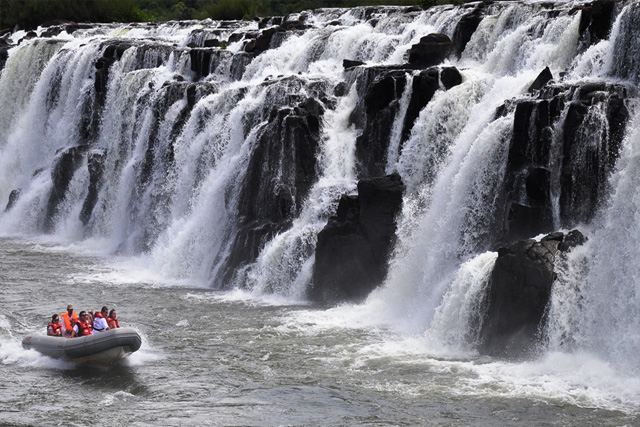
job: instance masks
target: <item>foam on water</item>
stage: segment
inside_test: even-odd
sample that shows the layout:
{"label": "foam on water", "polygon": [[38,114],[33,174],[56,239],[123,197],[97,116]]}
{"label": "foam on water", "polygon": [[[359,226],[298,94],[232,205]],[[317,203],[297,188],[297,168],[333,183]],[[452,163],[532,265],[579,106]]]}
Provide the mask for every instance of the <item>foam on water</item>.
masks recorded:
{"label": "foam on water", "polygon": [[445,376],[446,380],[434,380],[430,383],[414,382],[372,382],[370,386],[380,390],[408,395],[430,395],[446,389],[459,396],[488,398],[525,399],[552,404],[567,404],[588,408],[598,408],[621,411],[630,414],[640,414],[640,378],[616,369],[597,355],[585,351],[573,353],[549,352],[533,360],[503,361],[480,358],[473,352],[462,352],[455,346],[450,349],[438,347],[437,343],[423,336],[402,336],[391,333],[387,330],[353,322],[353,311],[351,307],[323,311],[298,311],[292,314],[290,319],[285,319],[286,330],[297,330],[301,333],[317,335],[351,324],[354,328],[365,327],[369,335],[369,344],[362,346],[346,346],[337,348],[325,362],[335,364],[346,364],[355,370],[369,370],[381,363],[388,367],[394,365]]}

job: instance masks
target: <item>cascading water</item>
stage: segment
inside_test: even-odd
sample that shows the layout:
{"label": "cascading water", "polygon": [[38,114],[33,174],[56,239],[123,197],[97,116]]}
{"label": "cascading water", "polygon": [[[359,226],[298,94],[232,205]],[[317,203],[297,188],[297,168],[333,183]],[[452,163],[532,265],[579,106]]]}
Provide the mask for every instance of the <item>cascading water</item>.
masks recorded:
{"label": "cascading water", "polygon": [[[512,219],[509,206],[548,209],[552,229],[583,226],[589,240],[563,260],[548,309],[545,336],[549,349],[578,351],[587,347],[607,361],[638,373],[640,368],[632,356],[640,349],[637,253],[636,155],[639,126],[632,106],[638,75],[637,43],[631,39],[640,3],[631,1],[614,5],[611,35],[585,31],[594,12],[579,1],[551,5],[533,1],[483,3],[418,11],[399,8],[319,10],[289,17],[285,24],[236,22],[224,26],[210,21],[150,26],[105,25],[48,40],[37,38],[13,47],[0,77],[0,201],[8,207],[0,216],[1,235],[48,235],[56,241],[89,242],[107,254],[127,256],[168,282],[222,289],[242,288],[256,297],[272,294],[288,300],[305,301],[313,275],[317,237],[337,208],[342,195],[356,196],[358,180],[396,171],[406,186],[387,278],[358,308],[343,307],[402,332],[422,336],[435,348],[445,346],[455,353],[474,354],[479,340],[487,286],[498,246],[510,240],[501,228]],[[404,66],[410,49],[429,33],[444,33],[460,48],[430,75],[419,66]],[[525,191],[535,178],[549,185],[541,203]],[[547,87],[528,89],[546,66],[555,80]],[[539,154],[528,145],[519,152],[514,147],[527,136],[554,154]],[[423,106],[417,94],[433,75],[436,82]],[[460,82],[446,84],[446,71],[460,69]],[[597,188],[580,188],[581,181],[597,174]],[[215,38],[227,39],[225,47],[204,47]],[[476,25],[465,40],[465,26],[475,18]],[[619,162],[617,142],[626,131]],[[620,51],[630,46],[626,61]]]}
{"label": "cascading water", "polygon": [[596,221],[597,227],[584,247],[572,252],[564,263],[554,290],[546,333],[550,348],[554,350],[567,351],[585,350],[609,361],[632,375],[637,376],[640,370],[636,355],[640,344],[640,335],[637,328],[640,315],[640,303],[637,238],[638,176],[637,169],[640,116],[636,115],[624,144],[616,172],[612,178],[612,196],[601,217]]}

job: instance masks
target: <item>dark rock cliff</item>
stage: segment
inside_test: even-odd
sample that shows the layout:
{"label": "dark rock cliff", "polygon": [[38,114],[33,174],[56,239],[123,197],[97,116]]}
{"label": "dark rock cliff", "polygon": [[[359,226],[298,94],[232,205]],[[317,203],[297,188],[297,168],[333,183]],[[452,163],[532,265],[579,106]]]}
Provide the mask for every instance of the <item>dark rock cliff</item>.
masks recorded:
{"label": "dark rock cliff", "polygon": [[480,334],[480,351],[484,354],[503,357],[517,357],[529,354],[535,350],[556,275],[554,268],[557,257],[585,241],[584,237],[579,231],[575,230],[567,234],[558,232],[550,234],[538,241],[529,239],[520,241],[499,249],[498,256],[491,276],[485,303],[486,309]]}
{"label": "dark rock cliff", "polygon": [[[625,126],[630,115],[625,102],[629,95],[629,88],[622,85],[603,83],[590,83],[579,86],[556,85],[549,82],[540,89],[534,97],[515,101],[514,127],[509,151],[505,181],[504,217],[497,240],[508,242],[552,231],[555,226],[570,227],[574,224],[591,221],[605,193],[607,180],[617,160]],[[556,200],[557,206],[555,224],[553,205]]]}
{"label": "dark rock cliff", "polygon": [[313,283],[309,291],[309,296],[312,300],[326,304],[344,301],[357,301],[363,299],[368,293],[382,282],[387,272],[388,258],[395,240],[396,218],[401,210],[404,186],[398,174],[358,181],[358,196],[342,196],[336,215],[331,217],[327,225],[318,235]]}
{"label": "dark rock cliff", "polygon": [[294,218],[298,215],[313,183],[317,179],[316,170],[316,158],[320,135],[320,125],[325,108],[315,98],[308,98],[292,108],[273,110],[252,154],[247,167],[248,172],[245,176],[238,190],[237,199],[238,218],[235,233],[230,239],[231,243],[223,269],[219,277],[221,282],[228,283],[238,268],[254,261],[257,257],[261,248],[277,233],[289,227]]}

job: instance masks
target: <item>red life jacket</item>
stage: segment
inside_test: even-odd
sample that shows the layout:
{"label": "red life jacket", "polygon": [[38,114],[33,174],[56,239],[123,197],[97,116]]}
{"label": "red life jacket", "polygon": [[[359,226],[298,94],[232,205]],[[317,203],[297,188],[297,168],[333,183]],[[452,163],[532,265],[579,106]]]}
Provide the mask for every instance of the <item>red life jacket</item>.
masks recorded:
{"label": "red life jacket", "polygon": [[89,321],[84,322],[80,321],[76,324],[78,325],[78,329],[79,331],[77,336],[82,336],[91,335],[93,330],[93,328],[90,321]]}
{"label": "red life jacket", "polygon": [[47,328],[48,331],[50,327],[52,329],[53,335],[57,336],[57,335],[61,334],[62,327],[60,323],[59,322],[57,323],[50,323]]}
{"label": "red life jacket", "polygon": [[107,317],[107,322],[109,326],[112,321],[115,322],[115,327],[118,328],[119,328],[119,323],[118,319],[114,319],[109,317],[108,319]]}

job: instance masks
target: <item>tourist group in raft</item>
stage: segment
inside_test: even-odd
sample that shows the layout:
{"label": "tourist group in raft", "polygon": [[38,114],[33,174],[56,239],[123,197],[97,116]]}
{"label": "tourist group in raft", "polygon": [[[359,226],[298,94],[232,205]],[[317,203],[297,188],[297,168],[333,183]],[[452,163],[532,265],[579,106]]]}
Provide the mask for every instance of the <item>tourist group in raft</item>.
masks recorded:
{"label": "tourist group in raft", "polygon": [[[103,306],[101,310],[94,313],[91,309],[89,312],[81,311],[78,315],[74,310],[73,304],[67,304],[67,311],[60,316],[57,313],[52,316],[51,322],[47,327],[47,336],[67,337],[68,338],[79,337],[101,332],[112,329],[119,328],[119,322],[117,318],[117,313],[115,309],[108,310],[107,306]],[[59,321],[62,316],[63,322]]]}

